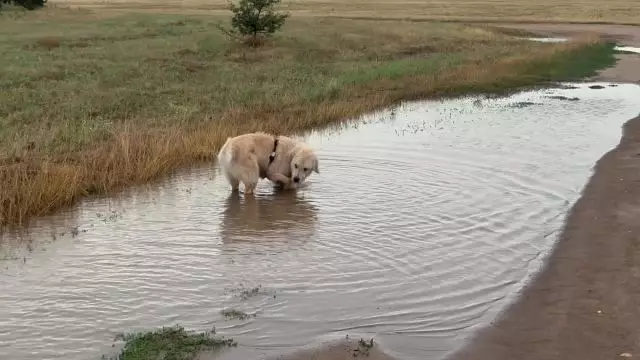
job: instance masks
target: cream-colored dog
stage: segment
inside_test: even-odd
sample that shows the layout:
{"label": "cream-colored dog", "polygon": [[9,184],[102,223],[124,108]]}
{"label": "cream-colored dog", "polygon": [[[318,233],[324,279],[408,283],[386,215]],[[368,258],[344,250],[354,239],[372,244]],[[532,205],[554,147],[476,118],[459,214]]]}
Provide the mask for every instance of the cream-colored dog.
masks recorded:
{"label": "cream-colored dog", "polygon": [[288,189],[293,188],[302,183],[314,172],[319,173],[318,159],[312,148],[304,143],[285,136],[276,136],[261,132],[240,135],[227,140],[217,155],[219,167],[231,185],[233,191],[238,191],[240,181],[244,184],[246,194],[252,194],[260,178],[267,178],[273,182],[281,184]]}

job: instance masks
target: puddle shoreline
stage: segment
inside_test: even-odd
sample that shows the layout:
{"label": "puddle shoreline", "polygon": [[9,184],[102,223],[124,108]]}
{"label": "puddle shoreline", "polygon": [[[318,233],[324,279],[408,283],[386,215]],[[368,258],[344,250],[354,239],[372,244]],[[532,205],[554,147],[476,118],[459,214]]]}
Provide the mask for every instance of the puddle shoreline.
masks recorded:
{"label": "puddle shoreline", "polygon": [[[640,311],[624,299],[640,295],[640,286],[629,287],[637,273],[629,274],[624,263],[628,247],[635,248],[636,239],[640,238],[640,227],[634,222],[640,214],[640,203],[629,199],[640,198],[640,191],[633,184],[640,182],[640,164],[633,164],[640,155],[640,115],[623,123],[620,143],[597,160],[592,174],[577,200],[568,211],[558,240],[549,251],[540,270],[532,275],[521,290],[511,295],[512,299],[497,315],[490,325],[482,326],[461,346],[444,356],[443,360],[533,360],[577,357],[583,359],[623,356],[640,352],[640,347],[635,340],[640,336]],[[287,357],[272,357],[268,360],[300,360],[308,358],[312,352],[317,360],[340,359],[332,353],[341,342],[337,341],[308,350],[292,353]],[[381,352],[374,355],[373,360],[403,360]],[[610,241],[619,242],[614,251],[608,251]],[[633,269],[640,269],[640,257],[636,256]],[[562,320],[562,312],[567,313],[571,320]],[[604,276],[597,275],[606,271],[613,272]],[[620,205],[626,212],[621,216]],[[585,318],[585,314],[591,314],[591,319]],[[609,315],[602,321],[605,312]],[[594,284],[594,277],[600,282]]]}
{"label": "puddle shoreline", "polygon": [[[600,158],[581,195],[568,195],[564,185],[550,180],[554,171],[544,174],[544,160],[521,163],[514,153],[506,165],[495,148],[474,134],[473,121],[467,133],[454,130],[470,124],[452,122],[466,110],[454,109],[427,127],[417,120],[404,123],[386,119],[346,124],[338,133],[348,127],[383,128],[390,122],[409,137],[389,148],[390,135],[370,137],[369,152],[343,156],[358,148],[340,140],[335,150],[322,154],[331,164],[302,196],[273,196],[264,186],[254,204],[228,197],[215,207],[220,195],[211,188],[211,173],[205,170],[161,180],[160,184],[127,190],[113,199],[90,200],[53,217],[63,220],[50,230],[50,244],[20,253],[0,282],[15,289],[17,294],[0,296],[0,305],[15,306],[0,315],[0,324],[21,334],[0,339],[0,343],[16,343],[16,350],[0,349],[0,356],[78,359],[110,353],[112,334],[179,323],[190,329],[218,327],[219,334],[237,339],[240,347],[211,359],[328,359],[353,358],[353,343],[339,339],[375,338],[376,344],[368,358],[373,360],[440,359],[455,350],[451,359],[542,359],[552,350],[570,357],[584,344],[545,338],[559,311],[544,301],[564,287],[563,299],[555,299],[574,320],[559,339],[576,338],[575,328],[635,332],[634,324],[620,318],[639,319],[631,308],[602,324],[602,318],[582,319],[600,295],[598,306],[608,313],[621,304],[605,296],[621,292],[611,277],[577,299],[569,297],[590,277],[616,266],[619,257],[598,267],[598,255],[606,253],[598,223],[610,220],[619,201],[599,210],[593,208],[630,190],[636,175],[627,172],[618,186],[608,192],[592,189],[615,180],[602,172],[636,155],[627,152],[640,142],[640,119],[627,121],[621,143]],[[347,199],[325,203],[322,196],[342,196],[338,186],[327,179],[344,175],[362,159],[362,177],[345,177],[348,184],[380,176],[380,180]],[[581,106],[585,100],[567,90],[509,104],[510,112],[525,108],[536,112],[546,102],[557,102],[563,109]],[[220,308],[234,308],[257,315],[247,320],[226,322],[216,316]],[[394,200],[409,210],[387,214],[393,221],[374,215],[389,210],[389,203],[377,204],[381,199]],[[603,337],[625,352],[638,352],[628,335],[619,340]],[[56,280],[55,288],[28,293],[38,286],[39,272]],[[509,202],[494,204],[492,197],[530,195],[512,209]],[[477,187],[469,191],[455,183],[458,176],[469,173]],[[331,148],[335,140],[326,135],[310,135],[320,147]],[[572,203],[564,230],[558,226],[558,207],[568,207]],[[507,166],[522,166],[521,170],[507,172],[499,167],[477,165],[486,159]],[[466,148],[447,140],[450,134],[479,142]],[[640,230],[631,226],[637,208],[627,203],[626,224],[634,234]],[[578,248],[584,227],[595,231],[586,248]],[[64,339],[51,333],[64,334],[67,339],[82,339],[83,348],[71,349]],[[398,190],[397,177],[414,184],[410,194]],[[437,208],[453,197],[457,201],[435,213],[422,213],[421,208]],[[530,141],[528,132],[515,132],[511,144]],[[603,342],[591,341],[589,351],[602,354]],[[509,223],[521,225],[514,232],[498,233]],[[427,131],[430,141],[416,143],[416,134]],[[517,209],[539,202],[539,207],[518,215]],[[534,346],[543,338],[554,346],[542,350]],[[78,311],[85,313],[86,326],[74,319]],[[486,108],[482,99],[472,111],[482,114]],[[413,233],[430,240],[429,247],[423,247]],[[447,174],[442,166],[443,158],[454,164]],[[426,160],[426,166],[411,177],[411,170]],[[410,281],[417,285],[404,289],[394,284]],[[444,263],[437,261],[457,251],[461,253]],[[241,286],[240,290],[219,291],[221,286]],[[76,289],[70,289],[65,282],[82,281]],[[460,239],[476,240],[468,250]],[[62,324],[54,326],[45,320],[53,316]],[[349,205],[367,209],[354,215]],[[382,233],[391,238],[368,243]],[[46,219],[32,223],[46,229]],[[496,326],[484,327],[500,314]],[[404,226],[413,227],[412,231],[395,233]],[[585,253],[594,256],[585,268]],[[489,187],[490,193],[479,197],[480,190]],[[529,152],[543,154],[547,149],[542,147]],[[404,158],[388,158],[396,150]],[[314,307],[329,306],[327,310],[314,312]],[[492,189],[492,181],[507,181]],[[489,111],[479,124],[492,119]],[[239,302],[238,292],[250,294]],[[100,208],[100,216],[86,213]],[[21,275],[29,281],[13,283]],[[43,344],[34,344],[34,338],[45,339]],[[336,241],[342,235],[353,241]],[[529,177],[523,169],[540,175]],[[574,121],[565,113],[562,121]],[[507,144],[502,151],[515,151]],[[628,238],[619,242],[631,246]],[[13,303],[20,300],[26,309]]]}
{"label": "puddle shoreline", "polygon": [[[640,205],[634,200],[640,197],[636,184],[640,181],[638,159],[640,144],[640,116],[629,120],[624,124],[622,136],[617,146],[602,156],[595,165],[593,173],[577,201],[568,213],[560,236],[543,268],[522,291],[515,302],[501,313],[492,324],[478,331],[467,344],[445,358],[449,360],[509,360],[513,359],[530,360],[567,358],[588,359],[632,356],[640,352],[640,347],[636,340],[640,335],[640,313],[636,306],[630,306],[626,299],[635,299],[640,293],[635,277],[640,264],[636,249],[640,228],[635,222],[640,214]],[[624,38],[635,47],[640,46],[640,27],[556,24],[511,24],[504,27],[519,28],[545,35],[562,36],[593,30],[612,38]],[[618,56],[619,62],[615,67],[603,71],[594,79],[632,84],[640,80],[640,68],[635,54]],[[635,252],[636,256],[629,257],[629,251]]]}
{"label": "puddle shoreline", "polygon": [[[496,26],[510,29],[523,30],[536,35],[539,38],[546,38],[550,39],[578,37],[585,34],[595,34],[603,39],[612,40],[621,45],[617,50],[622,51],[615,55],[617,62],[615,66],[603,70],[597,75],[589,80],[600,81],[608,81],[624,83],[640,83],[640,56],[637,51],[640,51],[640,26],[628,25],[602,24],[577,24],[555,23],[537,23],[505,23],[497,24]],[[632,50],[632,52],[625,52],[628,50]]]}
{"label": "puddle shoreline", "polygon": [[627,303],[627,298],[636,298],[640,288],[633,279],[640,260],[636,255],[629,266],[628,250],[635,247],[640,234],[640,227],[634,223],[640,213],[640,205],[635,200],[640,192],[635,184],[639,181],[637,157],[640,146],[640,116],[625,122],[621,143],[600,159],[580,198],[570,210],[561,235],[544,267],[523,290],[516,301],[499,316],[493,324],[477,332],[468,345],[448,356],[447,360],[469,359],[480,360],[571,358],[585,359],[614,357],[624,353],[636,354],[640,349],[635,339],[640,335],[640,313],[636,306]]}
{"label": "puddle shoreline", "polygon": [[[525,40],[548,43],[559,43],[566,42],[570,40],[569,38],[557,37],[528,37],[523,39]],[[614,50],[619,52],[633,54],[640,54],[640,47],[619,45],[614,47]]]}
{"label": "puddle shoreline", "polygon": [[[334,129],[309,133],[304,137],[320,151],[324,171],[304,191],[276,194],[263,182],[253,202],[229,193],[226,182],[207,167],[176,176],[159,185],[128,190],[120,197],[83,202],[83,207],[36,221],[33,231],[33,249],[4,262],[0,282],[16,291],[0,295],[1,342],[14,342],[12,348],[0,350],[0,355],[29,359],[35,348],[42,357],[80,359],[89,354],[109,354],[113,332],[137,331],[177,323],[197,331],[215,326],[219,334],[237,341],[240,346],[214,359],[249,359],[306,356],[310,351],[320,357],[326,349],[341,349],[341,339],[375,338],[374,357],[439,359],[494,316],[541,265],[560,228],[562,216],[586,182],[592,163],[619,140],[621,114],[630,114],[629,97],[640,89],[632,85],[578,83],[569,86],[518,93],[508,97],[467,97],[459,99],[405,103],[392,110],[372,114]],[[224,319],[222,308],[253,315],[245,319]],[[53,339],[46,335],[50,330],[67,336]],[[326,341],[336,344],[306,348]],[[307,348],[297,355],[286,352]],[[33,337],[49,339],[44,344]]]}

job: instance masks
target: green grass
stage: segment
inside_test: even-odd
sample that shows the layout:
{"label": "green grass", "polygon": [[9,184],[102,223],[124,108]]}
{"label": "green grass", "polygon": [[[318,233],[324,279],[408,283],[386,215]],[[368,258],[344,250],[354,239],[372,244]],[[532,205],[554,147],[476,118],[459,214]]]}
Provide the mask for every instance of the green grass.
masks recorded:
{"label": "green grass", "polygon": [[614,48],[616,44],[611,42],[587,45],[574,57],[568,57],[564,54],[557,54],[543,61],[531,65],[529,72],[533,76],[538,80],[550,81],[555,80],[569,81],[576,80],[596,75],[597,71],[604,68],[610,67],[615,65],[616,61]]}
{"label": "green grass", "polygon": [[479,84],[469,83],[452,89],[442,94],[455,95],[461,92],[469,92],[474,93],[481,92],[499,94],[511,93],[525,87],[540,87],[559,82],[580,81],[586,78],[596,75],[598,71],[615,65],[616,61],[614,48],[617,44],[610,42],[606,43],[595,43],[586,45],[568,52],[561,52],[553,54],[548,57],[529,62],[522,63],[517,72],[517,76],[502,77],[493,82]]}
{"label": "green grass", "polygon": [[211,332],[191,333],[187,332],[183,327],[177,326],[172,327],[164,327],[154,331],[131,333],[122,336],[117,339],[125,342],[123,349],[118,355],[109,357],[105,355],[102,359],[117,360],[190,360],[195,358],[200,352],[217,350],[228,347],[234,347],[238,344],[232,339],[227,339],[215,337]]}
{"label": "green grass", "polygon": [[108,139],[113,130],[124,122],[143,123],[147,128],[179,123],[184,127],[201,123],[206,116],[218,116],[230,108],[239,107],[281,106],[314,103],[337,97],[336,90],[381,79],[397,79],[418,74],[426,74],[459,65],[471,57],[483,57],[500,52],[502,47],[525,47],[500,34],[454,24],[423,24],[399,23],[395,29],[371,29],[371,21],[329,20],[291,20],[273,43],[260,50],[247,49],[230,42],[213,25],[227,18],[137,14],[94,20],[82,13],[74,17],[72,12],[59,19],[27,17],[5,21],[0,39],[0,73],[3,95],[0,99],[0,148],[7,152],[16,151],[30,141],[36,141],[40,152],[76,151],[98,140]]}
{"label": "green grass", "polygon": [[289,134],[325,125],[406,100],[474,92],[500,92],[584,76],[613,62],[612,46],[591,41],[561,44],[546,44],[517,39],[509,31],[483,26],[431,22],[354,20],[330,18],[291,18],[279,34],[257,50],[229,40],[215,26],[229,17],[133,13],[129,14],[50,8],[32,12],[1,12],[0,61],[0,224],[20,224],[31,216],[46,214],[89,194],[106,193],[134,183],[143,183],[196,161],[209,160],[227,136],[256,130]]}

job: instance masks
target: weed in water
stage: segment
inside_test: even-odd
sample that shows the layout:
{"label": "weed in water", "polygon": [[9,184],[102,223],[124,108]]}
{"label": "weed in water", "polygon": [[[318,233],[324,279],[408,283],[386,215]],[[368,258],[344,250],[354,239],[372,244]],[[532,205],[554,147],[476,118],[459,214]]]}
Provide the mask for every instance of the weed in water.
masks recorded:
{"label": "weed in water", "polygon": [[245,300],[258,294],[259,294],[261,288],[261,284],[259,287],[257,287],[247,290],[242,290],[240,294],[241,298]]}
{"label": "weed in water", "polygon": [[256,318],[256,314],[247,314],[246,312],[233,309],[225,309],[221,311],[221,313],[225,318],[229,320],[232,319],[245,320],[252,317]]}
{"label": "weed in water", "polygon": [[577,97],[568,97],[560,95],[557,95],[553,96],[545,96],[548,98],[558,100],[572,101],[576,101],[581,100]]}
{"label": "weed in water", "polygon": [[228,288],[224,290],[233,293],[237,297],[243,300],[248,300],[248,299],[260,294],[268,294],[264,289],[263,291],[262,284],[252,288],[244,288],[241,283],[240,287],[234,288]]}
{"label": "weed in water", "polygon": [[116,339],[125,342],[123,349],[118,355],[109,357],[103,355],[103,359],[116,360],[190,360],[195,358],[199,352],[215,350],[227,347],[234,347],[238,344],[232,339],[218,338],[214,337],[215,331],[198,333],[189,333],[182,327],[177,325],[173,327],[164,327],[158,330],[147,332],[142,332],[119,335]]}
{"label": "weed in water", "polygon": [[358,347],[355,349],[353,349],[353,357],[364,356],[369,356],[370,350],[374,345],[374,341],[372,337],[369,341],[365,341],[365,340],[361,338],[358,342]]}

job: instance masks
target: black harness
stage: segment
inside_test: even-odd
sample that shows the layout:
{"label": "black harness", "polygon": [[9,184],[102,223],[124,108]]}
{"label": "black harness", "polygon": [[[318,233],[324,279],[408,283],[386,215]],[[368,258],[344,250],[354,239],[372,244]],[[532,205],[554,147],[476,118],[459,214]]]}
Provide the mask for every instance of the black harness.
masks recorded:
{"label": "black harness", "polygon": [[275,160],[276,152],[278,144],[279,141],[277,137],[274,140],[274,144],[272,152],[269,156],[269,165]]}

